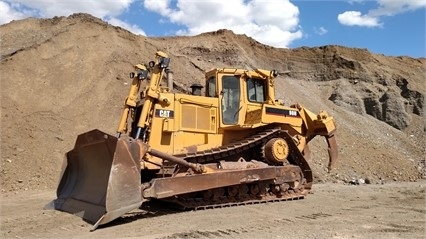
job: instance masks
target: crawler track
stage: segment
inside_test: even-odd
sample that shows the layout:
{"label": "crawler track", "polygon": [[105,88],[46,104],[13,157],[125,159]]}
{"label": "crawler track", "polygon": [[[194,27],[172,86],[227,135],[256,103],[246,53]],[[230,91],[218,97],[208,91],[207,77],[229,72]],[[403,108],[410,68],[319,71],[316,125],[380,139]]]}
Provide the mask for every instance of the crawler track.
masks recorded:
{"label": "crawler track", "polygon": [[289,163],[294,167],[294,165],[298,166],[301,170],[300,176],[296,181],[284,183],[278,183],[280,177],[285,175],[277,175],[277,180],[270,180],[213,189],[199,192],[191,193],[175,196],[171,198],[165,198],[160,200],[166,201],[175,205],[182,209],[190,209],[195,210],[216,208],[281,201],[303,199],[310,189],[312,182],[312,176],[310,168],[305,159],[288,133],[280,128],[267,128],[242,140],[223,146],[207,150],[189,154],[180,154],[175,156],[182,158],[189,162],[205,164],[218,162],[222,160],[228,161],[237,159],[240,157],[251,157],[247,160],[255,159],[267,162],[262,151],[265,144],[271,139],[277,137],[283,138],[288,142],[290,149]]}
{"label": "crawler track", "polygon": [[[233,186],[224,188],[205,191],[195,195],[191,194],[179,196],[173,199],[166,200],[177,205],[182,209],[186,210],[190,209],[195,210],[201,210],[237,206],[244,205],[259,204],[263,203],[285,201],[303,199],[308,191],[304,189],[304,185],[300,184],[295,187],[284,188],[279,185],[268,184],[267,182],[261,182],[254,184]],[[262,192],[253,193],[252,188],[257,187],[261,187],[266,186]],[[237,189],[236,195],[232,195],[235,189]],[[247,190],[242,190],[240,189],[247,186]],[[217,195],[218,192],[223,194],[221,196]],[[206,198],[206,194],[210,196]]]}
{"label": "crawler track", "polygon": [[194,153],[182,154],[174,155],[184,159],[189,162],[198,163],[210,163],[228,159],[230,157],[236,156],[245,152],[256,148],[264,144],[270,139],[277,136],[282,130],[279,128],[270,128],[259,132],[244,139],[227,145],[207,150],[201,151]]}
{"label": "crawler track", "polygon": [[310,167],[305,158],[300,152],[288,132],[278,127],[273,128],[267,128],[242,140],[223,146],[207,150],[189,154],[180,154],[175,156],[182,158],[189,162],[198,163],[214,163],[223,160],[228,160],[231,158],[237,158],[250,152],[252,156],[254,153],[256,157],[249,158],[248,160],[254,159],[267,162],[262,151],[265,144],[271,139],[275,137],[281,137],[285,139],[290,148],[289,160],[290,164],[296,165],[300,167],[306,180],[305,187],[308,191],[311,187],[313,179]]}

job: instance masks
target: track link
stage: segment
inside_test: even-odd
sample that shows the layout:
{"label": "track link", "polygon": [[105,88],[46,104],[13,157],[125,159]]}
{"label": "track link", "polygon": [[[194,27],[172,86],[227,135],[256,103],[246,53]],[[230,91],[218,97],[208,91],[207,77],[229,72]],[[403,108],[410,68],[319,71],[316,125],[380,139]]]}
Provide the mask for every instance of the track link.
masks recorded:
{"label": "track link", "polygon": [[265,143],[270,139],[274,137],[280,133],[281,129],[279,128],[270,128],[265,130],[261,131],[246,138],[227,145],[207,150],[201,151],[195,153],[179,154],[174,156],[182,158],[189,162],[198,163],[212,163],[217,162],[242,153],[248,150],[252,149]]}
{"label": "track link", "polygon": [[[271,184],[264,193],[256,195],[250,192],[250,191],[242,195],[232,196],[229,195],[230,188],[235,187],[246,187],[247,185],[232,186],[224,188],[223,195],[215,198],[214,196],[209,198],[202,197],[210,190],[195,194],[181,195],[173,198],[169,198],[165,200],[177,206],[183,210],[202,210],[238,206],[245,205],[260,204],[272,202],[289,201],[303,199],[308,192],[307,190],[304,190],[304,185],[300,185],[296,188],[278,189],[280,185],[273,185]],[[262,182],[256,184],[259,185],[263,185]],[[248,186],[254,186],[252,184]]]}

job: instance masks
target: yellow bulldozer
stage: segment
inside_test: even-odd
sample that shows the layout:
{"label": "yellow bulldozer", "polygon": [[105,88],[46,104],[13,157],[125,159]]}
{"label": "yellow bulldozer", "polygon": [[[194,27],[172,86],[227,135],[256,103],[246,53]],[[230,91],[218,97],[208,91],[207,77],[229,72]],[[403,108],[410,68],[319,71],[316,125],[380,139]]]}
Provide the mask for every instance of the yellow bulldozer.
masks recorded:
{"label": "yellow bulldozer", "polygon": [[324,136],[328,144],[330,170],[337,160],[337,146],[334,134],[336,128],[334,119],[323,110],[317,115],[297,104],[288,107],[275,98],[275,82],[278,72],[259,69],[249,70],[230,68],[216,68],[205,73],[205,86],[194,84],[190,93],[174,93],[173,72],[169,69],[170,59],[166,53],[160,51],[155,54],[155,60],[146,64],[138,64],[130,75],[132,82],[125,104],[116,135],[107,134],[96,129],[78,136],[74,148],[66,154],[64,165],[54,202],[55,209],[79,215],[94,225],[94,229],[140,207],[145,202],[159,200],[174,204],[186,209],[200,209],[304,198],[311,188],[313,180],[311,169],[308,163],[310,153],[308,144],[316,135]]}

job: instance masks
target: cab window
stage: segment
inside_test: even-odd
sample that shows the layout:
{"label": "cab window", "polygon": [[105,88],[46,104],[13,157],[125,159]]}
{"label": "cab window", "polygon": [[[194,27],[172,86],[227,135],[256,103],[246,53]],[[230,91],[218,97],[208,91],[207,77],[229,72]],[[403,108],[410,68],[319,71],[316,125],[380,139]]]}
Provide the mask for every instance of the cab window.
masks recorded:
{"label": "cab window", "polygon": [[247,96],[249,101],[252,102],[264,102],[266,99],[265,84],[264,86],[265,82],[263,80],[259,79],[258,79],[251,78],[247,79]]}

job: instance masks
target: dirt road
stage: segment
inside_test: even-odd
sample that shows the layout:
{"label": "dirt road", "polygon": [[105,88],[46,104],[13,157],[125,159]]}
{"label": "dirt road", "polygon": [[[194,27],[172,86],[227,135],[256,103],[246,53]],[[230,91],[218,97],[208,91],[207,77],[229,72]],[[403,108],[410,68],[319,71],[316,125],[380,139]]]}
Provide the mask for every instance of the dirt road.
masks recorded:
{"label": "dirt road", "polygon": [[90,233],[91,226],[76,216],[52,210],[45,210],[41,209],[54,197],[54,191],[31,191],[3,194],[1,200],[1,238],[166,238],[170,239],[187,238],[388,238],[424,238],[426,219],[425,181],[410,183],[392,183],[380,185],[347,185],[326,183],[314,185],[313,194],[302,200],[197,211],[182,212],[168,211],[153,213],[139,211],[110,225],[102,227]]}

